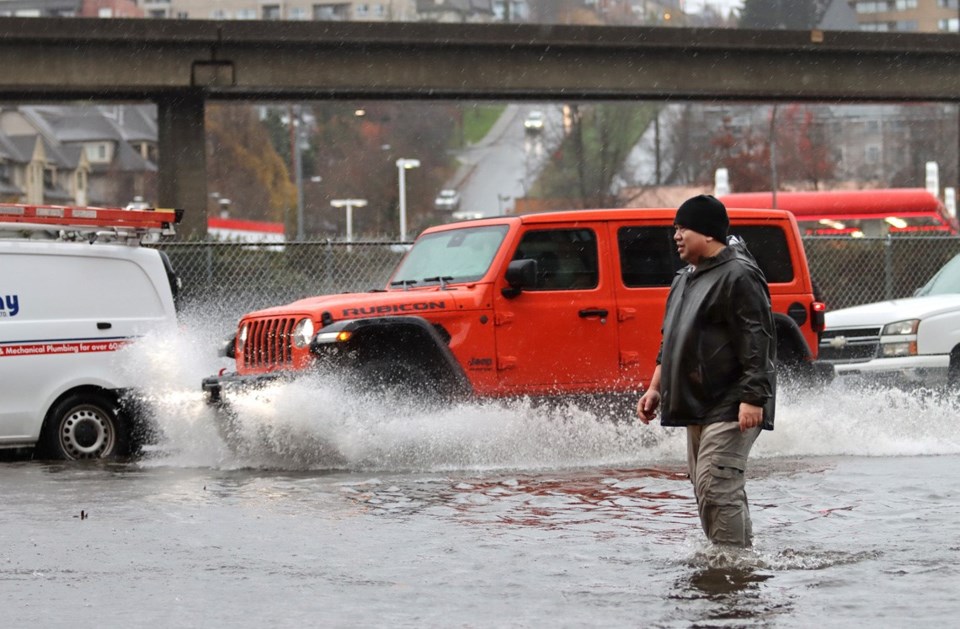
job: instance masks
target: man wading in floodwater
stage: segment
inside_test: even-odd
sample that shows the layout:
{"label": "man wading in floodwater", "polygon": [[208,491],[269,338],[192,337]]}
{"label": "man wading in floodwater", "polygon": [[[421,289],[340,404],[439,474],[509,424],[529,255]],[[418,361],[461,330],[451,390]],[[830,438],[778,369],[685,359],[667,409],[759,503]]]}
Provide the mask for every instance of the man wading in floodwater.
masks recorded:
{"label": "man wading in floodwater", "polygon": [[733,238],[727,245],[728,219],[725,206],[711,195],[699,195],[684,202],[676,212],[674,238],[680,258],[689,264],[675,276],[667,301],[660,351],[650,385],[637,404],[637,414],[644,425],[652,421],[659,407],[662,425],[687,427],[688,464],[702,526],[711,542],[750,547],[752,532],[745,488],[745,474],[748,454],[761,429],[773,430],[775,399],[775,332],[768,288],[763,274],[742,241]]}

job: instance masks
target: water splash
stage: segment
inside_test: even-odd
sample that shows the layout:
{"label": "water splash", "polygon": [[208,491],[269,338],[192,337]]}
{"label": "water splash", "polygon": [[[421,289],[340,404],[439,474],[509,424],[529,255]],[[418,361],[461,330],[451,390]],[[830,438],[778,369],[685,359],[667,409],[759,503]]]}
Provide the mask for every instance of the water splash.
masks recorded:
{"label": "water splash", "polygon": [[238,455],[250,465],[284,465],[394,471],[521,468],[532,469],[580,466],[636,464],[644,460],[668,457],[676,450],[658,442],[656,431],[627,422],[600,421],[591,410],[571,405],[556,408],[540,407],[527,402],[468,402],[440,408],[404,405],[351,391],[332,377],[313,376],[282,383],[236,398],[233,404],[240,444]]}
{"label": "water splash", "polygon": [[[311,376],[280,383],[233,400],[241,446],[235,451],[225,445],[217,430],[214,410],[206,406],[199,386],[202,379],[232,364],[214,353],[222,322],[194,320],[173,335],[150,335],[121,354],[125,367],[146,385],[144,393],[162,435],[159,451],[151,458],[166,465],[236,468],[385,470],[410,471],[569,468],[605,466],[634,466],[683,462],[686,453],[683,430],[641,425],[631,420],[613,423],[590,408],[573,404],[551,409],[526,402],[477,401],[442,408],[402,407],[393,402],[362,395],[332,377]],[[818,392],[783,389],[780,394],[775,432],[763,434],[753,451],[757,458],[840,455],[905,456],[960,453],[960,425],[955,420],[957,409],[952,399],[931,392],[878,388],[857,388],[835,383]]]}
{"label": "water splash", "polygon": [[960,453],[960,424],[955,420],[958,411],[956,399],[948,393],[922,389],[909,390],[862,383],[847,383],[839,380],[819,391],[781,390],[778,400],[776,430],[757,439],[754,454],[764,457],[787,456],[908,456],[954,454]]}
{"label": "water splash", "polygon": [[755,547],[743,548],[712,544],[704,540],[698,539],[692,543],[695,547],[683,561],[689,567],[701,570],[729,571],[746,573],[764,571],[776,571],[797,570],[802,571],[821,570],[835,566],[854,564],[879,558],[882,554],[877,551],[866,551],[850,552],[830,550],[805,549],[801,551],[788,548],[773,551]]}

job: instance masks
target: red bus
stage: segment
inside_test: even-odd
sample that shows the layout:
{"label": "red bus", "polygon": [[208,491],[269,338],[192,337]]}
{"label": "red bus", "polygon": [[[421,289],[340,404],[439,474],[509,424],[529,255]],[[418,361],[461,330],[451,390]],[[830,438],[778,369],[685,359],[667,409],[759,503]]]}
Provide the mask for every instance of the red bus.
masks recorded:
{"label": "red bus", "polygon": [[847,235],[852,237],[896,235],[957,235],[959,222],[934,195],[922,187],[897,189],[845,190],[801,192],[777,192],[775,202],[771,192],[735,193],[719,196],[720,200],[729,208],[772,208],[789,210],[796,216],[802,235]]}

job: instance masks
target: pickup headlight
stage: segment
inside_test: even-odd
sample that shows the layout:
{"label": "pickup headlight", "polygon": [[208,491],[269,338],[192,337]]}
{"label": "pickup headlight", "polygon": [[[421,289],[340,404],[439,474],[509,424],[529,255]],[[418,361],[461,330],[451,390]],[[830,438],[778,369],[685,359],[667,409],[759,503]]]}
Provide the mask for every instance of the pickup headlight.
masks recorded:
{"label": "pickup headlight", "polygon": [[912,320],[909,320],[892,323],[885,326],[882,330],[881,334],[882,336],[891,335],[909,335],[916,334],[920,322],[917,318]]}
{"label": "pickup headlight", "polygon": [[917,355],[917,345],[915,341],[906,342],[886,343],[881,345],[881,357],[899,357]]}
{"label": "pickup headlight", "polygon": [[310,343],[314,334],[314,326],[312,320],[309,318],[304,318],[297,323],[293,331],[293,340],[294,346],[301,349],[308,346]]}
{"label": "pickup headlight", "polygon": [[[880,357],[900,357],[917,355],[917,349],[916,334],[920,323],[918,319],[890,323],[881,330]],[[902,338],[912,336],[914,338]]]}

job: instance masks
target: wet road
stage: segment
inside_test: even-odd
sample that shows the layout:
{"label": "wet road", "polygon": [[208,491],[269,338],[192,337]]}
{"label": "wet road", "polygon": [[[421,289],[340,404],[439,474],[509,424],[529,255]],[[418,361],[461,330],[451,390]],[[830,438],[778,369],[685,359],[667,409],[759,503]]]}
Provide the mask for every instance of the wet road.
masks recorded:
{"label": "wet road", "polygon": [[703,544],[682,467],[663,463],[648,468],[435,473],[335,473],[179,468],[156,464],[122,466],[10,464],[3,470],[5,505],[0,523],[0,582],[7,627],[411,626],[428,627],[637,626],[673,627],[700,626],[949,626],[957,611],[960,456],[940,457],[769,459],[757,461],[750,484],[758,544],[752,552],[725,555]]}
{"label": "wet road", "polygon": [[256,446],[237,456],[222,445],[191,382],[214,366],[205,358],[171,371],[193,344],[159,343],[130,363],[156,383],[153,402],[166,435],[162,446],[136,461],[120,464],[0,463],[0,590],[6,627],[441,627],[754,626],[759,627],[950,626],[960,608],[960,430],[955,403],[928,396],[833,387],[817,397],[784,391],[778,411],[778,429],[759,439],[748,483],[757,541],[753,551],[721,552],[703,543],[684,466],[682,435],[659,428],[596,421],[586,408],[554,413],[524,406],[468,405],[431,414],[349,399],[335,386],[315,382],[287,384],[270,403],[252,398],[246,410],[262,426]]}

